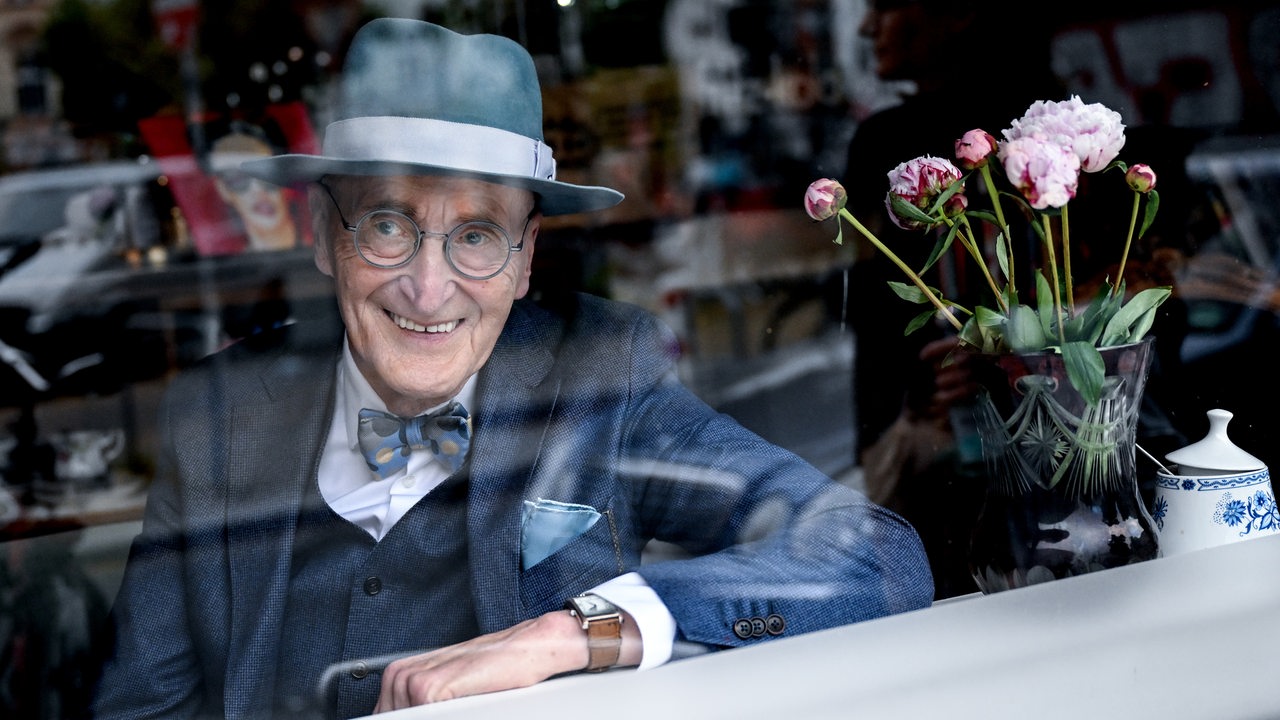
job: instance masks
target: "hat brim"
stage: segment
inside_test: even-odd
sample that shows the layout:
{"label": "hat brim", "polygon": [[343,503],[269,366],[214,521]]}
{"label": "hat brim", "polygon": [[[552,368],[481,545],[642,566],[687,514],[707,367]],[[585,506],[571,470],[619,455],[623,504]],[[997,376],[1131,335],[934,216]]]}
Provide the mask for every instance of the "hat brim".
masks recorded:
{"label": "hat brim", "polygon": [[548,216],[604,210],[620,203],[625,197],[622,193],[607,187],[578,185],[526,176],[492,173],[419,163],[378,160],[353,160],[301,154],[286,154],[246,161],[241,166],[242,172],[281,186],[313,182],[327,175],[380,176],[441,176],[471,179],[528,190],[538,195],[541,213]]}

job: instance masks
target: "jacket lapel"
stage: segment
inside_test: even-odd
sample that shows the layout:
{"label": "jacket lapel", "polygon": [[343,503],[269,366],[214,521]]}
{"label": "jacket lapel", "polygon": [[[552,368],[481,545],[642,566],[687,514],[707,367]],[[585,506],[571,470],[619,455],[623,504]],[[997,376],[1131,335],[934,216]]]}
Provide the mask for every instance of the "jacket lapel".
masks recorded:
{"label": "jacket lapel", "polygon": [[300,361],[296,356],[275,361],[261,374],[259,392],[240,398],[230,414],[230,427],[226,428],[228,461],[227,534],[231,608],[227,670],[224,699],[230,717],[235,707],[248,714],[271,706],[274,688],[263,680],[275,676],[294,538],[304,487],[314,481],[333,410],[333,381],[337,353],[323,353]]}
{"label": "jacket lapel", "polygon": [[554,358],[552,349],[558,337],[555,323],[534,323],[530,313],[538,311],[518,302],[479,380],[476,424],[472,453],[468,517],[469,559],[477,616],[481,631],[487,633],[508,627],[524,618],[520,592],[520,536],[522,503],[533,480],[544,437],[559,394],[559,380],[549,375]]}

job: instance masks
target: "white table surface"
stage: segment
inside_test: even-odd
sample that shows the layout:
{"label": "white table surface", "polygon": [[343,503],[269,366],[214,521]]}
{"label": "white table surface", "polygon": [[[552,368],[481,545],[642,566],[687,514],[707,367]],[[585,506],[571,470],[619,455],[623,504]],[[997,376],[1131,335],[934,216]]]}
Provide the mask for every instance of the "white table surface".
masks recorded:
{"label": "white table surface", "polygon": [[521,720],[580,718],[663,720],[675,718],[751,718],[791,720],[819,718],[1125,718],[1158,718],[1162,720],[1280,718],[1280,535],[1274,535],[988,596],[967,596],[917,611],[741,649],[690,658],[641,673],[629,670],[558,678],[529,688],[468,698],[377,716],[389,720],[452,718],[517,718]]}

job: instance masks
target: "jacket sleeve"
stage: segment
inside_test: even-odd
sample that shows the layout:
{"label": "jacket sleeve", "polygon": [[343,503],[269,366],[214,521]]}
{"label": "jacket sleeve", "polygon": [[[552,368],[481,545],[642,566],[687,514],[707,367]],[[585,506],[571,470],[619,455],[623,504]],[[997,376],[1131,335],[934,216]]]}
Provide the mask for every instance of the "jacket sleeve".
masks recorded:
{"label": "jacket sleeve", "polygon": [[928,606],[934,596],[932,579],[920,539],[910,524],[853,489],[835,482],[799,457],[768,442],[706,405],[675,379],[671,334],[655,321],[638,321],[632,331],[630,409],[620,466],[634,492],[632,506],[639,532],[681,547],[693,557],[640,566],[639,571],[675,616],[681,641],[728,647],[837,626]]}
{"label": "jacket sleeve", "polygon": [[[105,665],[95,698],[95,718],[197,718],[202,700],[203,682],[189,626],[187,585],[182,563],[190,541],[183,529],[182,499],[176,485],[171,453],[165,452],[150,489],[141,533],[133,540],[122,584],[112,610],[115,650]],[[167,403],[161,418],[163,428],[171,418],[172,403]]]}

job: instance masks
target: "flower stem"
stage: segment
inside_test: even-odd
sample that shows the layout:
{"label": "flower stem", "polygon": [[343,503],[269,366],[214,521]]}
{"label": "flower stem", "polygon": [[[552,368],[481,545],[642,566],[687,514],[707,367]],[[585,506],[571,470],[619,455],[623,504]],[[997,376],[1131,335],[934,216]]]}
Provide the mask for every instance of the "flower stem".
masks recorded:
{"label": "flower stem", "polygon": [[839,214],[846,220],[907,275],[933,305],[941,312],[957,331],[961,330],[963,326],[960,322],[914,271],[889,249],[870,231],[866,228],[845,208],[841,208]]}
{"label": "flower stem", "polygon": [[1048,216],[1043,216],[1042,221],[1044,233],[1044,240],[1049,262],[1048,262],[1051,272],[1051,289],[1052,289],[1055,318],[1060,344],[1065,345],[1065,336],[1062,319],[1062,305],[1057,264],[1052,237],[1052,227]]}
{"label": "flower stem", "polygon": [[1068,307],[1071,315],[1075,314],[1073,281],[1071,263],[1072,255],[1071,251],[1068,212],[1068,205],[1063,205],[1061,209],[1062,240],[1065,281],[1065,287]]}
{"label": "flower stem", "polygon": [[1124,271],[1128,256],[1135,226],[1138,215],[1141,197],[1141,193],[1135,191],[1131,216],[1124,248],[1120,262],[1117,276],[1113,284],[1113,296],[1119,292],[1120,284],[1124,275]]}
{"label": "flower stem", "polygon": [[[985,257],[978,246],[976,238],[972,231],[972,226],[962,214],[962,230],[958,235],[962,243],[974,258],[993,292],[997,302],[1003,312],[1008,312],[1008,306],[1004,297],[989,270]],[[954,222],[949,218],[945,218],[949,227]]]}
{"label": "flower stem", "polygon": [[994,212],[998,222],[1000,231],[1003,235],[1007,252],[1008,284],[1011,293],[1015,292],[1013,242],[1009,232],[1009,228],[1003,213],[998,191],[994,183],[989,165],[982,165],[981,172],[985,186],[990,196]]}

